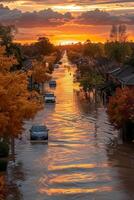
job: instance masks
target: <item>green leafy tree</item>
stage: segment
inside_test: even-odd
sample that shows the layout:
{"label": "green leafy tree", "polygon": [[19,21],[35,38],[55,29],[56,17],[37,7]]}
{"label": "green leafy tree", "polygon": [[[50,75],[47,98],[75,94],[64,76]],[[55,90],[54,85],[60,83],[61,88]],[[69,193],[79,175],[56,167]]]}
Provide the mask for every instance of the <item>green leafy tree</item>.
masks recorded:
{"label": "green leafy tree", "polygon": [[87,75],[83,76],[81,80],[80,79],[80,84],[83,88],[84,91],[91,90],[94,88],[98,89],[97,88],[102,84],[103,84],[104,80],[103,80],[102,76],[94,72],[95,73],[91,72],[93,73],[88,73]]}
{"label": "green leafy tree", "polygon": [[120,64],[121,63],[122,63],[131,56],[132,52],[131,48],[129,44],[129,43],[112,42],[107,42],[106,44],[105,42],[105,53],[107,57],[111,60],[113,60]]}
{"label": "green leafy tree", "polygon": [[6,47],[8,49],[12,43],[14,36],[14,35],[16,31],[15,27],[13,26],[8,26],[0,25],[0,41],[1,39],[0,43],[1,45]]}
{"label": "green leafy tree", "polygon": [[84,43],[83,51],[83,55],[86,56],[87,56],[93,59],[100,57],[102,57],[104,55],[104,51],[103,46],[101,43],[93,43],[88,40],[87,40],[85,44]]}
{"label": "green leafy tree", "polygon": [[40,37],[36,43],[35,44],[35,45],[37,48],[40,54],[40,55],[44,56],[50,54],[52,52],[54,47],[52,43],[50,42],[48,38],[44,37]]}
{"label": "green leafy tree", "polygon": [[21,66],[22,62],[22,55],[20,47],[20,45],[18,44],[13,43],[13,40],[15,35],[17,31],[15,27],[16,26],[6,26],[0,25],[0,45],[6,47],[6,53],[8,56],[13,55],[16,57],[17,61],[17,66]]}

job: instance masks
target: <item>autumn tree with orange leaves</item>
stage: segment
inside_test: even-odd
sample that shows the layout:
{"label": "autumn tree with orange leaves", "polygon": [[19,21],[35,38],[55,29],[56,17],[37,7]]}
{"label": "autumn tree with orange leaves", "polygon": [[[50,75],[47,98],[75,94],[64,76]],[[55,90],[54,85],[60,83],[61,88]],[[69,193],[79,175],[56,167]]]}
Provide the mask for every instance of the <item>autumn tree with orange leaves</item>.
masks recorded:
{"label": "autumn tree with orange leaves", "polygon": [[14,63],[15,64],[16,64],[16,60],[13,56],[7,57],[5,53],[5,49],[4,47],[0,47],[0,140],[4,138],[7,142],[12,137],[17,137],[22,131],[22,127],[24,120],[33,117],[37,110],[38,110],[39,106],[38,102],[35,99],[35,94],[31,93],[28,92],[27,87],[27,75],[18,71],[13,72],[11,71],[10,70]]}
{"label": "autumn tree with orange leaves", "polygon": [[32,75],[34,82],[35,82],[39,83],[42,87],[42,91],[43,93],[44,83],[49,80],[50,80],[51,76],[48,72],[47,74],[47,71],[46,62],[37,62],[37,61],[33,63],[33,70]]}
{"label": "autumn tree with orange leaves", "polygon": [[108,112],[110,119],[110,120],[114,125],[116,127],[119,129],[123,127],[125,124],[129,123],[133,124],[134,122],[134,88],[130,88],[126,87],[122,89],[118,88],[114,96],[110,98],[110,101],[108,107]]}

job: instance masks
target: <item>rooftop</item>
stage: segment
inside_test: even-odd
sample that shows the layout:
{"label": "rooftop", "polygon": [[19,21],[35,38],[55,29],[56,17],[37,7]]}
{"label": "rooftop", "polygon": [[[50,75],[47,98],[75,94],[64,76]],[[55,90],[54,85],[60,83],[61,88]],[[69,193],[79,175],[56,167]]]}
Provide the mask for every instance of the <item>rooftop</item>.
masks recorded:
{"label": "rooftop", "polygon": [[109,71],[109,74],[115,78],[122,83],[124,83],[126,85],[134,85],[134,66],[124,66],[126,67],[118,68],[117,68],[111,71]]}

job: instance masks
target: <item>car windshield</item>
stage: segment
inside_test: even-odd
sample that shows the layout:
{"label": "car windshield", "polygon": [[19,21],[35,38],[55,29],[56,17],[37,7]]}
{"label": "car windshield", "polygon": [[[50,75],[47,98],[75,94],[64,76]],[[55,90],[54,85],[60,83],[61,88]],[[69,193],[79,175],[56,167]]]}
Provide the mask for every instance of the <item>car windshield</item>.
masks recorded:
{"label": "car windshield", "polygon": [[54,97],[54,94],[45,94],[46,97]]}
{"label": "car windshield", "polygon": [[37,132],[45,131],[46,129],[46,127],[44,126],[32,126],[31,130]]}

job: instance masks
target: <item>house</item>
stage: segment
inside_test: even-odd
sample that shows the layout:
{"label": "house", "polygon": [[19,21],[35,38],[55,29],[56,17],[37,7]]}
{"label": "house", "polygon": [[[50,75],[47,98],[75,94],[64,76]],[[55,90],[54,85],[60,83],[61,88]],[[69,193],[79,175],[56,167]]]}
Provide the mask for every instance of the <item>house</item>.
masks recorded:
{"label": "house", "polygon": [[104,85],[102,86],[101,91],[102,96],[103,100],[104,103],[109,101],[109,97],[113,95],[115,92],[117,87],[118,87],[122,88],[126,86],[129,87],[134,87],[134,67],[132,66],[125,66],[123,67],[115,67],[111,70],[107,72],[106,73],[106,77],[107,77]]}
{"label": "house", "polygon": [[109,76],[109,80],[111,80],[116,84],[121,87],[126,87],[124,86],[133,87],[134,85],[134,67],[132,66],[124,66],[126,67],[118,68],[117,68],[109,72],[108,71]]}

